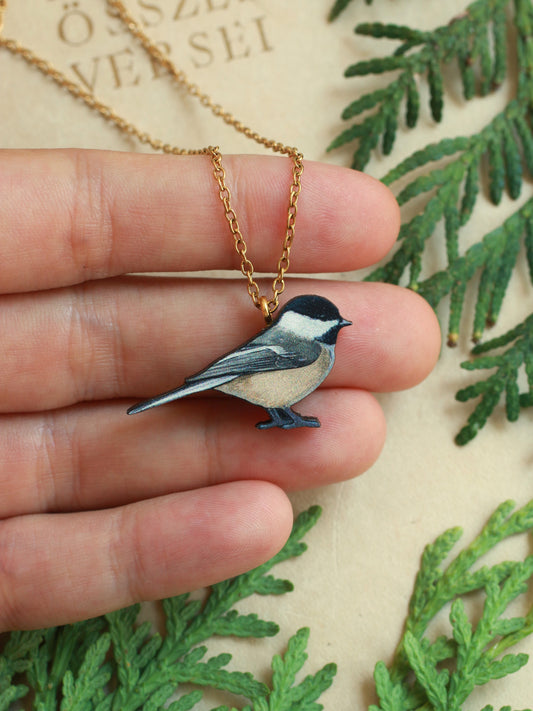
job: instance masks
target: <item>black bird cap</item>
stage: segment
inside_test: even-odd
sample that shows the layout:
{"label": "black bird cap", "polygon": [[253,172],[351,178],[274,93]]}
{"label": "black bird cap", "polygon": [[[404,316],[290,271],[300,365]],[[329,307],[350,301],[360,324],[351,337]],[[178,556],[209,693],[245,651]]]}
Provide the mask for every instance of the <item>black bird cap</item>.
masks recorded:
{"label": "black bird cap", "polygon": [[348,325],[351,323],[342,318],[338,309],[332,302],[325,298],[317,295],[301,295],[290,300],[283,308],[279,315],[281,316],[285,311],[291,311],[323,321],[331,321],[336,320],[343,323],[343,325]]}

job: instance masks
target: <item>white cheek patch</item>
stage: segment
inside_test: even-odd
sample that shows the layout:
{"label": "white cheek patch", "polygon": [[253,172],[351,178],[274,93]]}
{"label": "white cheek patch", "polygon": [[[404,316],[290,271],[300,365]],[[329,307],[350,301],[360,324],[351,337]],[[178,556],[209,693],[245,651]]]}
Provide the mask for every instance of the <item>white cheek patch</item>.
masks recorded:
{"label": "white cheek patch", "polygon": [[284,314],[278,323],[280,327],[307,338],[311,339],[323,336],[339,322],[337,320],[323,321],[298,313],[289,311]]}

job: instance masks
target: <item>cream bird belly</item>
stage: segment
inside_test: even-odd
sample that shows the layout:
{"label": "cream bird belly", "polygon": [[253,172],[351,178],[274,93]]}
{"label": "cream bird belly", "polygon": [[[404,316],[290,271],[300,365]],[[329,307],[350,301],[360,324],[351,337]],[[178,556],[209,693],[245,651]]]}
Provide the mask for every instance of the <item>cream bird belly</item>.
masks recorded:
{"label": "cream bird belly", "polygon": [[333,364],[333,356],[325,347],[318,358],[310,365],[298,368],[241,376],[214,389],[240,398],[266,408],[278,408],[290,406],[310,394],[327,376]]}

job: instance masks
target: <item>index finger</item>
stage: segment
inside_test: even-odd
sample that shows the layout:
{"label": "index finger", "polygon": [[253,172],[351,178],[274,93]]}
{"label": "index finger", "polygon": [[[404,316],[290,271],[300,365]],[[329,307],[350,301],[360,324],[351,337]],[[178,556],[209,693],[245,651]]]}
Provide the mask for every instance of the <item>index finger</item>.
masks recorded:
{"label": "index finger", "polygon": [[[209,156],[168,156],[77,150],[2,151],[0,157],[0,225],[0,289],[3,293],[58,287],[129,272],[185,271],[238,268],[239,263]],[[374,263],[387,253],[398,234],[399,214],[395,200],[387,188],[369,176],[344,168],[305,161],[291,264],[291,272],[328,272],[353,270]],[[223,160],[234,209],[248,247],[248,255],[258,271],[275,272],[286,229],[292,166],[291,159],[266,156],[224,156]]]}

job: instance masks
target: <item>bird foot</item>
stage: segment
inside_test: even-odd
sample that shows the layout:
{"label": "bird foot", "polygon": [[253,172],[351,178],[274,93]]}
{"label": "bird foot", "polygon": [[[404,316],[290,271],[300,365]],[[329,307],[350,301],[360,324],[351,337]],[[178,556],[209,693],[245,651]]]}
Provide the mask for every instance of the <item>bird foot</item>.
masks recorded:
{"label": "bird foot", "polygon": [[317,428],[321,426],[320,421],[315,417],[305,417],[291,409],[271,409],[267,410],[272,419],[257,423],[255,427],[261,430],[276,427],[287,430],[295,428],[308,427]]}

